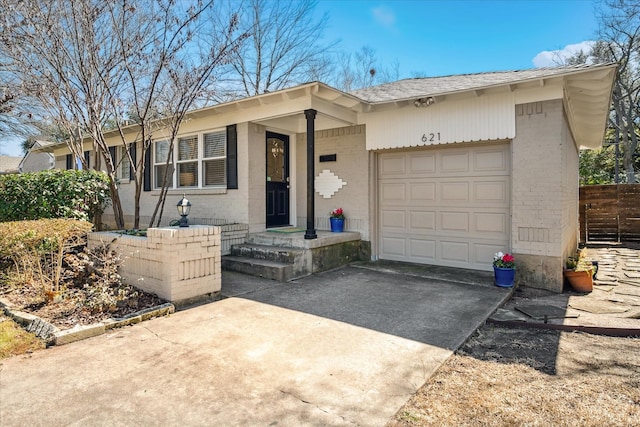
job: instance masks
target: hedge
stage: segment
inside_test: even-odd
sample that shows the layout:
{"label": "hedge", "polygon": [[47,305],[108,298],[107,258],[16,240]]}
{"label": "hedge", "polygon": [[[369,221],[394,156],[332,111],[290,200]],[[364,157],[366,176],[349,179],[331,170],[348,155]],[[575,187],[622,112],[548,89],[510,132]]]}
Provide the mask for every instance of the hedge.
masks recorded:
{"label": "hedge", "polygon": [[0,222],[43,219],[48,218],[66,218],[92,221],[96,214],[102,213],[110,202],[107,174],[92,170],[51,170],[34,173],[0,175]]}

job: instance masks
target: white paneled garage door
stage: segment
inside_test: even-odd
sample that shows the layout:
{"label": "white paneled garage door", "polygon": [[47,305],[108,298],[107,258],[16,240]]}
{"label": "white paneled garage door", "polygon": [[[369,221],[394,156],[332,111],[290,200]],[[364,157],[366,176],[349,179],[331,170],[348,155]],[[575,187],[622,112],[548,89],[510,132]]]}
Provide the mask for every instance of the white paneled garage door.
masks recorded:
{"label": "white paneled garage door", "polygon": [[445,148],[435,148],[381,153],[378,158],[379,244],[379,257],[384,259],[485,270],[490,270],[494,253],[508,249],[510,224],[510,156],[508,144],[498,144]]}

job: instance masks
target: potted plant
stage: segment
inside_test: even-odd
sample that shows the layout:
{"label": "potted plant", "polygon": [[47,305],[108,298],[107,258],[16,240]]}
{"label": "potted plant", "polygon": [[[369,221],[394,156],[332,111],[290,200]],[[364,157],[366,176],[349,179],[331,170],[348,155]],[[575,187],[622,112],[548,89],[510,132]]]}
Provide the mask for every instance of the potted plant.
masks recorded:
{"label": "potted plant", "polygon": [[583,292],[587,293],[593,291],[593,284],[594,266],[591,261],[586,260],[582,253],[579,251],[576,257],[570,257],[567,259],[563,273],[564,277],[573,289],[578,292]]}
{"label": "potted plant", "polygon": [[499,252],[494,255],[493,266],[494,270],[495,284],[500,287],[504,287],[508,288],[513,287],[515,276],[515,260],[512,254]]}
{"label": "potted plant", "polygon": [[344,212],[342,208],[336,208],[331,211],[330,218],[331,232],[342,232],[344,229],[344,225],[345,219]]}

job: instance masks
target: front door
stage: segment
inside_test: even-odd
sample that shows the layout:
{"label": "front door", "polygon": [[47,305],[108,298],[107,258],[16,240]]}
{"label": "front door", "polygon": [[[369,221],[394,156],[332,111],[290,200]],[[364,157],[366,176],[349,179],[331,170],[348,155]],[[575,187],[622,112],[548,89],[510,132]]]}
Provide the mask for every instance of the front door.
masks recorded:
{"label": "front door", "polygon": [[272,227],[290,225],[289,202],[289,180],[289,136],[268,132],[267,131],[266,139],[266,227]]}

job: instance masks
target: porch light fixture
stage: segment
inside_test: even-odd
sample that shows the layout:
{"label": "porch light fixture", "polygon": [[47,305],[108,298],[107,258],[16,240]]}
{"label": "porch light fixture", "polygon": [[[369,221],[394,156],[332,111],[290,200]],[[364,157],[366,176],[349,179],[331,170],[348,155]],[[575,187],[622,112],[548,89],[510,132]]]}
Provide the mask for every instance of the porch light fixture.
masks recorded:
{"label": "porch light fixture", "polygon": [[183,198],[179,201],[177,205],[178,213],[180,214],[181,218],[179,222],[179,227],[189,227],[188,222],[187,216],[189,215],[192,204],[186,198],[183,193]]}
{"label": "porch light fixture", "polygon": [[435,98],[433,97],[428,97],[424,98],[420,98],[415,100],[413,105],[417,108],[429,106],[435,103]]}

